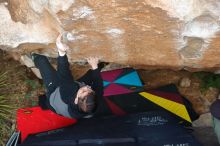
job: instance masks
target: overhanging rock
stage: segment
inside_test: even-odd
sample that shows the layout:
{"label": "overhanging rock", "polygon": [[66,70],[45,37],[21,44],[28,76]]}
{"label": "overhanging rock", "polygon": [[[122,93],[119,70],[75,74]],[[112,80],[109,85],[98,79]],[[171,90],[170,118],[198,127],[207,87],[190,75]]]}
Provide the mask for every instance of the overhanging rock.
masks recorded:
{"label": "overhanging rock", "polygon": [[38,51],[49,56],[55,57],[57,53],[54,44],[59,32],[66,31],[71,32],[73,35],[69,44],[71,48],[68,53],[71,61],[78,61],[85,57],[92,56],[101,56],[105,62],[114,62],[120,64],[129,64],[135,67],[144,68],[160,68],[206,70],[211,69],[217,70],[220,66],[219,60],[220,52],[220,36],[219,32],[220,4],[219,0],[187,0],[181,1],[171,0],[167,1],[159,0],[144,0],[132,1],[116,0],[89,0],[85,1],[75,0],[43,0],[39,1],[31,0],[6,0],[0,2],[0,16],[1,20],[0,39],[0,44],[1,48],[10,52],[15,52],[18,56],[34,50]]}

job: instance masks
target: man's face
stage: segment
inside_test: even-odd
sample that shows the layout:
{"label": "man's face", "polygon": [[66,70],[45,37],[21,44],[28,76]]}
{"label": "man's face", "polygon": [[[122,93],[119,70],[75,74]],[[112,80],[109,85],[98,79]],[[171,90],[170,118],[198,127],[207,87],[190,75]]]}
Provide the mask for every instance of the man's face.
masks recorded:
{"label": "man's face", "polygon": [[82,87],[79,89],[77,93],[77,97],[76,97],[74,102],[76,103],[74,104],[78,104],[81,110],[85,112],[89,111],[88,110],[87,104],[86,101],[87,103],[87,98],[89,94],[93,92],[93,91],[90,86],[86,86]]}

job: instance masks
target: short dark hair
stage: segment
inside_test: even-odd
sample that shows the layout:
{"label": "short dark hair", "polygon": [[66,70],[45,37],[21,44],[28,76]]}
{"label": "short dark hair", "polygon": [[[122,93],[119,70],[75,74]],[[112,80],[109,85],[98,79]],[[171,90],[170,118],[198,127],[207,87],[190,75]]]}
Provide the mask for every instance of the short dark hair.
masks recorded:
{"label": "short dark hair", "polygon": [[89,113],[93,112],[94,109],[96,104],[95,103],[95,94],[96,93],[92,92],[90,93],[89,93],[86,99],[88,100],[86,100],[87,112]]}

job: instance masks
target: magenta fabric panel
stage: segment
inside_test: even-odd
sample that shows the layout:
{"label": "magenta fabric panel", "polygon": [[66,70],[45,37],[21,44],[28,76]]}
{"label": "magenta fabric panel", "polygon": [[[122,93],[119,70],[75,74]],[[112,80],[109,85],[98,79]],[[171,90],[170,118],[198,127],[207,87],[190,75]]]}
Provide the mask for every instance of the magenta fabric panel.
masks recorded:
{"label": "magenta fabric panel", "polygon": [[106,71],[101,73],[102,79],[109,82],[113,82],[123,71],[123,69],[118,69],[116,70],[110,71]]}

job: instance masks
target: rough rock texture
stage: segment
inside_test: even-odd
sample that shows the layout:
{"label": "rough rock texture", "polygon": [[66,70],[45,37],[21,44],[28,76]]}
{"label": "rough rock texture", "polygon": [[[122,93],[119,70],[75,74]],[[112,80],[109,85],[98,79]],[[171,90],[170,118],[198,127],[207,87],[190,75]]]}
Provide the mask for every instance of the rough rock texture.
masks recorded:
{"label": "rough rock texture", "polygon": [[138,0],[134,1],[128,0],[88,0],[86,1],[76,0],[0,0],[0,22],[1,26],[0,33],[0,45],[2,49],[15,53],[18,59],[20,55],[33,50],[37,50],[44,54],[54,57],[57,55],[54,45],[55,39],[59,32],[68,31],[72,33],[69,37],[69,44],[71,47],[69,54],[71,61],[79,61],[84,57],[95,55],[102,56],[104,61],[131,65],[140,68],[164,68],[181,69],[183,68],[197,70],[213,69],[216,70],[220,67],[218,60],[220,55],[220,36],[219,32],[220,6],[220,1],[216,0],[171,0],[167,1],[161,0]]}
{"label": "rough rock texture", "polygon": [[197,120],[193,122],[193,127],[212,127],[213,123],[212,125],[212,118],[211,113],[208,113],[200,115],[199,119],[197,119]]}

